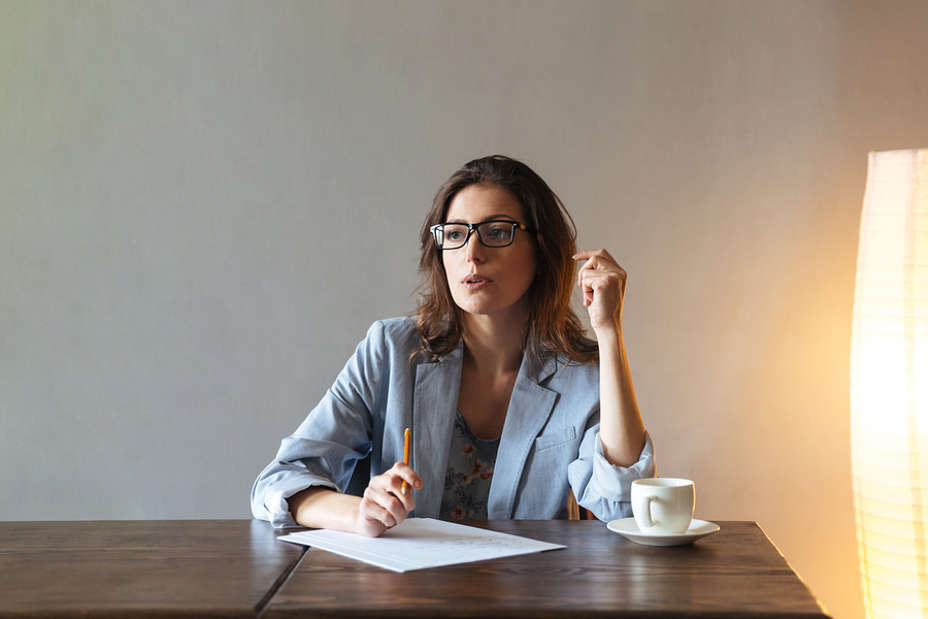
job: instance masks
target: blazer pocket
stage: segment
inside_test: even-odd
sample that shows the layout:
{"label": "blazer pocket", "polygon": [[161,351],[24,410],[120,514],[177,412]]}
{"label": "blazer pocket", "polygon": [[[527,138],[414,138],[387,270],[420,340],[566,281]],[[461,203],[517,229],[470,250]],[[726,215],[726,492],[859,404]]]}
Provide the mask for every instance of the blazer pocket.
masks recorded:
{"label": "blazer pocket", "polygon": [[534,449],[536,453],[571,441],[576,438],[576,429],[572,426],[558,428],[550,430],[541,435],[536,438]]}

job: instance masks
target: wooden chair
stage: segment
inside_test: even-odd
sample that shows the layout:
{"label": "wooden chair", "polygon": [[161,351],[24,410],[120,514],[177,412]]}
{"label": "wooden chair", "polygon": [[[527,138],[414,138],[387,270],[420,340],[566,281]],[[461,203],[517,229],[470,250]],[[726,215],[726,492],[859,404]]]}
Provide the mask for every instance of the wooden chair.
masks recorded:
{"label": "wooden chair", "polygon": [[588,510],[579,506],[573,494],[572,489],[569,489],[568,500],[567,499],[568,519],[571,520],[596,520],[595,516]]}

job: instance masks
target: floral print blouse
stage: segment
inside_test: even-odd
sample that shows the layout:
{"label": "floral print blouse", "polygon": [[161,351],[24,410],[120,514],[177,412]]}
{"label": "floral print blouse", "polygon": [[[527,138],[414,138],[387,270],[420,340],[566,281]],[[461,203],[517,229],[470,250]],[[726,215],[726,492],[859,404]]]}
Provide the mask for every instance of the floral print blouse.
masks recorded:
{"label": "floral print blouse", "polygon": [[490,440],[483,440],[474,435],[459,409],[455,418],[440,513],[440,519],[454,521],[487,519],[487,507],[489,492],[500,439]]}

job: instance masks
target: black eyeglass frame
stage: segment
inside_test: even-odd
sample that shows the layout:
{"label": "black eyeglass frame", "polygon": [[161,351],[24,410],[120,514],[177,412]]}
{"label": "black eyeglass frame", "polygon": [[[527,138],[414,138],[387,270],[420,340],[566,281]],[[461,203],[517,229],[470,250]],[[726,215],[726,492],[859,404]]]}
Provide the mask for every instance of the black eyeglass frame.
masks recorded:
{"label": "black eyeglass frame", "polygon": [[[433,239],[440,250],[445,251],[459,249],[467,244],[472,233],[476,230],[478,239],[483,246],[491,248],[497,248],[508,247],[514,242],[516,229],[526,232],[534,233],[535,231],[520,223],[509,220],[499,219],[494,220],[488,220],[474,224],[459,222],[446,222],[442,224],[436,224],[429,227]],[[503,245],[490,245],[485,242],[480,231],[480,227],[486,224],[495,224],[503,223],[512,225],[512,230],[510,236],[509,242]],[[443,227],[447,225],[466,226],[468,230],[464,240],[458,245],[454,247],[444,247]]]}

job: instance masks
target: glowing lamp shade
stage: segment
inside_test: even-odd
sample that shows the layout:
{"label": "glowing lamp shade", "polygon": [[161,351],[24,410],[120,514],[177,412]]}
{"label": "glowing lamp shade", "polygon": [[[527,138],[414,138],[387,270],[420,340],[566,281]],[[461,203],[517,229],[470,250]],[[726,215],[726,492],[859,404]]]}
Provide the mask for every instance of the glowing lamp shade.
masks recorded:
{"label": "glowing lamp shade", "polygon": [[871,152],[861,220],[851,347],[850,387],[852,468],[858,546],[865,606],[869,617],[928,617],[928,149]]}

